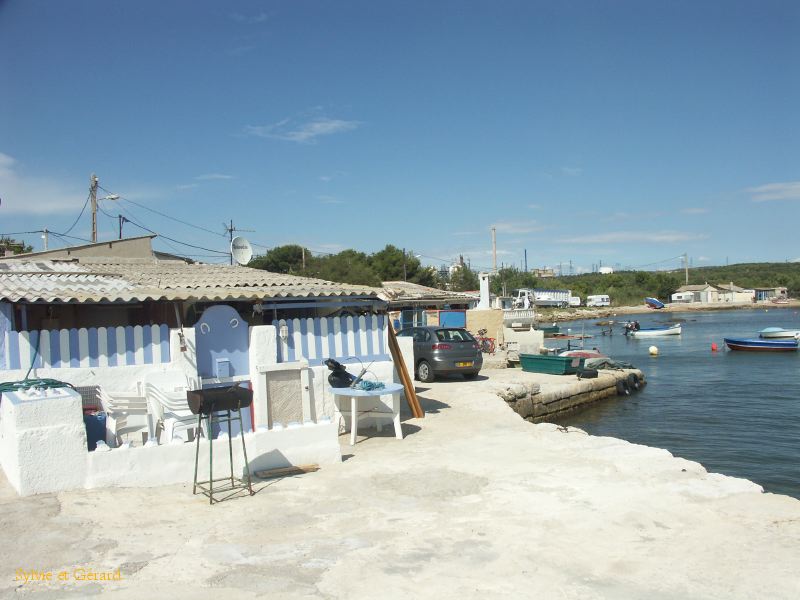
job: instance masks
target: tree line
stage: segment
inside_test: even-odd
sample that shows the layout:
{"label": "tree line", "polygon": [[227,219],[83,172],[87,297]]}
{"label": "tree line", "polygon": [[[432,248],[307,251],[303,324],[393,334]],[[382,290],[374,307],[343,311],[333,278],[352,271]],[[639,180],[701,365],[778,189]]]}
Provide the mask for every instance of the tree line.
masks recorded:
{"label": "tree line", "polygon": [[311,251],[299,245],[286,245],[273,248],[266,253],[251,260],[248,266],[267,270],[272,272],[312,277],[335,282],[380,287],[383,281],[406,281],[430,287],[457,291],[474,290],[478,288],[478,275],[465,265],[454,270],[452,274],[447,270],[424,266],[412,251],[405,251],[390,244],[381,250],[372,254],[368,254],[350,249],[335,254],[319,255],[312,255]]}
{"label": "tree line", "polygon": [[[248,266],[279,273],[313,277],[336,282],[379,287],[383,281],[407,281],[430,287],[455,291],[473,291],[479,288],[478,274],[463,263],[454,269],[424,266],[412,251],[405,251],[390,244],[372,255],[350,249],[334,254],[318,256],[299,245],[286,245],[271,249],[266,254],[253,259]],[[504,267],[490,278],[490,291],[497,295],[509,295],[516,289],[527,288],[570,289],[574,296],[579,296],[585,301],[587,295],[608,294],[617,306],[639,304],[648,295],[668,302],[671,295],[685,283],[685,271],[622,271],[611,274],[593,273],[559,277],[537,278],[531,273],[515,267]],[[744,288],[786,286],[790,296],[800,296],[800,263],[745,263],[727,266],[693,268],[689,270],[689,284],[734,284]]]}

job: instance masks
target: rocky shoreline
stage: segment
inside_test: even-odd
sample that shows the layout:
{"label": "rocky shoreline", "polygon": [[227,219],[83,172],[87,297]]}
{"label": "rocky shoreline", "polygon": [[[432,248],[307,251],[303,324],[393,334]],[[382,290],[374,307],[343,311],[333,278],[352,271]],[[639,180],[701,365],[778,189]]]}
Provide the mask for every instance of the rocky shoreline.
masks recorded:
{"label": "rocky shoreline", "polygon": [[800,306],[800,300],[791,300],[786,304],[775,304],[767,302],[753,303],[681,303],[669,304],[663,309],[655,310],[645,305],[591,308],[587,307],[580,307],[561,309],[537,308],[537,314],[539,322],[560,322],[584,319],[605,319],[618,317],[622,315],[675,313],[680,312],[708,312],[726,310],[743,310],[752,309],[779,310],[788,309],[797,310]]}

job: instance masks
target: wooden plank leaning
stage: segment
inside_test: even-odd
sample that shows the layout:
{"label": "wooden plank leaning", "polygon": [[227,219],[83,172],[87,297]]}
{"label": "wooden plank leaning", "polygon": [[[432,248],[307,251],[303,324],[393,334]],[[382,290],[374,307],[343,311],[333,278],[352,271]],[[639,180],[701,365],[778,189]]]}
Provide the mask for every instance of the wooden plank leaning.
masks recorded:
{"label": "wooden plank leaning", "polygon": [[393,328],[390,324],[388,328],[389,333],[388,337],[390,352],[397,371],[404,387],[405,396],[409,407],[412,413],[415,418],[424,418],[425,414],[420,404],[416,394],[412,378],[409,374],[402,356]]}

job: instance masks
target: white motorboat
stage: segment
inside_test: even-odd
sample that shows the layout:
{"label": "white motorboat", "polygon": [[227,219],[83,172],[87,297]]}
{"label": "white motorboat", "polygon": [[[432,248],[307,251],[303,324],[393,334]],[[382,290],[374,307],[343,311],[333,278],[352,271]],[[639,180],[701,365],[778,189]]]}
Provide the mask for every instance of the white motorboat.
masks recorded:
{"label": "white motorboat", "polygon": [[635,329],[626,327],[625,334],[634,337],[653,337],[657,336],[680,335],[681,333],[681,324],[678,323],[670,326],[650,328],[645,328]]}
{"label": "white motorboat", "polygon": [[759,337],[766,339],[785,338],[793,338],[797,339],[800,338],[800,330],[794,329],[786,329],[778,327],[769,327],[759,331]]}

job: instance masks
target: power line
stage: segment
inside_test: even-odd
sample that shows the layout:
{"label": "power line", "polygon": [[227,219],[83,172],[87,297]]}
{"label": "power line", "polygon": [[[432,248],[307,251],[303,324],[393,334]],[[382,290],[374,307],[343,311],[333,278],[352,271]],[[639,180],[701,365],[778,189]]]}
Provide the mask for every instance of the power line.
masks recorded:
{"label": "power line", "polygon": [[137,226],[159,237],[179,244],[213,253],[223,256],[228,256],[229,253],[203,247],[191,244],[174,239],[159,233],[131,220],[128,221]]}
{"label": "power line", "polygon": [[84,212],[91,196],[91,194],[89,194],[78,216],[73,223],[63,234],[67,234],[76,226]]}
{"label": "power line", "polygon": [[683,254],[674,257],[646,264],[635,266],[631,268],[635,269],[661,264],[681,258],[683,258]]}
{"label": "power line", "polygon": [[[155,233],[146,228],[138,222],[138,217],[131,212],[123,206],[119,206],[120,210],[130,216],[130,218],[123,216],[122,219],[126,222],[136,225],[153,233]],[[169,242],[162,238],[161,242],[163,243],[175,252],[180,255],[182,251]]]}
{"label": "power line", "polygon": [[8,237],[18,235],[25,235],[30,234],[43,233],[44,230],[37,230],[35,231],[16,232],[4,233],[0,233],[0,237]]}
{"label": "power line", "polygon": [[[117,194],[121,200],[123,200],[144,209],[174,221],[202,231],[223,237],[226,237],[226,235],[201,226],[196,225],[169,215],[127,198],[121,195]],[[112,194],[113,193],[101,186],[97,186],[108,194]]]}

